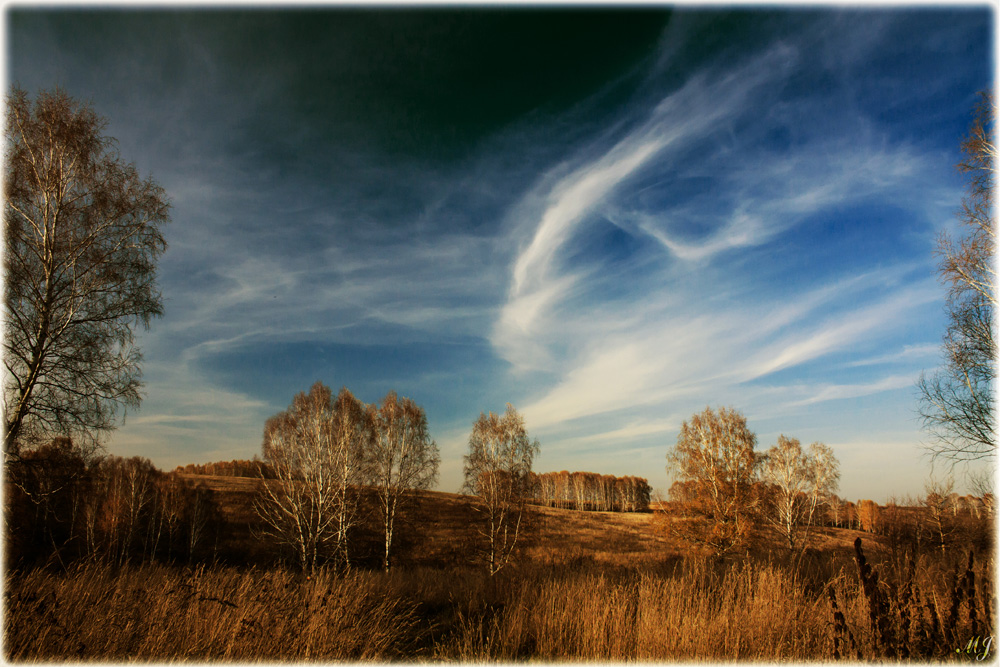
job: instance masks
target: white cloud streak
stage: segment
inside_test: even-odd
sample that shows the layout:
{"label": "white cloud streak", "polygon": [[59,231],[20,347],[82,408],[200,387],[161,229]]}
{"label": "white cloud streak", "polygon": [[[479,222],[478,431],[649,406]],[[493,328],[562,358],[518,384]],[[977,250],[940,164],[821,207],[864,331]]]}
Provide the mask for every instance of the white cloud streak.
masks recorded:
{"label": "white cloud streak", "polygon": [[825,385],[811,390],[812,395],[806,398],[788,403],[792,407],[814,404],[827,401],[848,399],[861,397],[902,388],[914,386],[914,377],[910,375],[893,375],[871,383],[838,385]]}
{"label": "white cloud streak", "polygon": [[[957,192],[941,183],[938,155],[926,155],[911,143],[891,143],[863,117],[839,118],[846,134],[804,134],[782,149],[762,148],[755,136],[726,139],[726,129],[753,121],[760,134],[778,126],[768,111],[800,56],[797,47],[783,43],[724,76],[707,69],[658,103],[648,117],[604,150],[593,146],[544,176],[514,211],[524,221],[515,231],[527,240],[511,264],[508,297],[496,320],[491,339],[497,351],[520,373],[546,369],[555,378],[549,386],[526,391],[522,411],[530,428],[572,447],[600,441],[616,442],[662,434],[707,404],[731,404],[766,415],[798,414],[835,401],[912,387],[914,376],[903,371],[837,382],[821,376],[804,383],[801,368],[888,344],[921,321],[941,298],[931,277],[913,279],[932,263],[905,257],[868,266],[847,259],[831,281],[765,282],[758,266],[736,251],[773,245],[817,215],[872,202],[885,203],[941,221],[948,217]],[[568,251],[577,240],[609,221],[637,241],[647,239],[666,251],[657,257],[646,251],[612,274]],[[812,98],[782,104],[781,122],[801,126],[819,125],[837,109],[821,109]],[[710,179],[713,188],[704,193],[684,190],[687,177]],[[602,289],[623,279],[636,281],[610,300]],[[839,371],[882,363],[876,360],[841,364]],[[894,359],[911,364],[920,358],[915,351]],[[566,436],[586,423],[587,436]]]}
{"label": "white cloud streak", "polygon": [[703,76],[694,76],[681,89],[663,99],[643,123],[596,157],[585,155],[576,168],[562,167],[549,174],[526,200],[535,203],[518,208],[518,215],[529,213],[531,208],[541,209],[529,243],[518,255],[513,266],[511,289],[493,337],[494,342],[517,367],[519,363],[515,348],[533,338],[542,313],[568,293],[579,277],[570,274],[558,275],[557,254],[574,232],[625,182],[653,160],[669,160],[692,141],[710,132],[728,116],[735,114],[757,87],[765,85],[791,65],[795,53],[780,45],[744,67],[711,80]]}
{"label": "white cloud streak", "polygon": [[720,184],[718,197],[733,192],[731,208],[717,229],[700,242],[686,242],[670,231],[673,222],[688,220],[705,221],[710,215],[687,207],[675,209],[668,207],[655,213],[619,211],[612,213],[612,220],[624,229],[636,228],[656,239],[677,258],[692,262],[703,262],[726,250],[760,245],[799,223],[808,215],[843,202],[861,200],[914,176],[915,165],[921,161],[904,147],[890,153],[882,148],[844,145],[812,146],[792,156],[763,156],[751,169],[740,169],[728,177],[729,183]]}

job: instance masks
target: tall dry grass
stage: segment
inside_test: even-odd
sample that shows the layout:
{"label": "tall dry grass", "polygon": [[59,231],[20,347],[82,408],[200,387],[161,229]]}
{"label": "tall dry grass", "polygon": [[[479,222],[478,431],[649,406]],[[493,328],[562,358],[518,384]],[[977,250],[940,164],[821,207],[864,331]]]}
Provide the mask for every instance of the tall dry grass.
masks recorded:
{"label": "tall dry grass", "polygon": [[527,565],[490,577],[480,569],[418,569],[340,573],[320,571],[312,579],[284,571],[242,570],[224,567],[180,570],[159,566],[120,569],[87,565],[59,575],[40,571],[9,574],[6,581],[5,652],[9,660],[99,659],[204,660],[437,660],[475,662],[534,660],[652,661],[794,661],[952,658],[976,633],[990,635],[996,618],[992,558],[979,558],[970,569],[967,558],[958,554],[949,559],[925,558],[899,572],[881,560],[868,573],[868,591],[855,561],[825,557],[797,566],[785,560],[718,562],[698,557],[674,558],[627,568],[583,560],[561,565]]}
{"label": "tall dry grass", "polygon": [[529,658],[548,660],[571,659],[610,661],[647,660],[746,660],[813,659],[825,653],[827,609],[777,566],[742,564],[720,572],[706,560],[694,559],[683,562],[671,575],[641,573],[610,575],[597,571],[584,571],[556,577],[526,576],[505,597],[482,609],[463,612],[456,633],[437,647],[437,657],[473,661],[493,660],[508,661]]}
{"label": "tall dry grass", "polygon": [[411,640],[417,620],[413,605],[386,595],[364,581],[364,575],[337,576],[323,571],[309,579],[286,571],[237,570],[230,568],[202,568],[186,571],[154,566],[119,569],[93,565],[80,567],[61,575],[38,570],[6,577],[5,652],[8,660],[198,660],[341,659],[354,660],[399,658],[412,652]]}

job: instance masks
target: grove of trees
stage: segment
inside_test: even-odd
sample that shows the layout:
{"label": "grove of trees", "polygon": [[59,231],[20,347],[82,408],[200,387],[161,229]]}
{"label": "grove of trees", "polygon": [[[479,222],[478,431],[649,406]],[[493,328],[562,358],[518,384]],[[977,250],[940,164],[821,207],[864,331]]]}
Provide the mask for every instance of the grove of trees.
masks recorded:
{"label": "grove of trees", "polygon": [[165,191],[150,179],[141,179],[135,168],[118,155],[114,140],[101,134],[107,124],[90,107],[78,103],[59,90],[39,93],[32,104],[25,92],[15,87],[8,96],[5,127],[4,220],[4,456],[16,458],[25,447],[40,445],[55,436],[67,436],[82,444],[97,442],[101,434],[113,428],[119,410],[139,406],[141,353],[134,343],[134,329],[162,313],[162,300],[156,284],[156,262],[167,246],[160,227],[169,220]]}
{"label": "grove of trees", "polygon": [[212,555],[211,534],[217,530],[220,518],[211,492],[201,483],[157,470],[148,459],[99,455],[91,449],[82,448],[65,437],[57,437],[48,443],[24,452],[18,459],[9,463],[5,491],[6,556],[9,567],[40,563],[64,567],[76,560],[98,560],[118,565],[156,561],[185,563],[205,559]]}
{"label": "grove of trees", "polygon": [[439,464],[438,448],[428,435],[425,412],[411,400],[390,392],[379,405],[364,405],[344,387],[335,399],[330,389],[318,381],[308,392],[296,395],[288,409],[266,420],[262,451],[268,474],[262,475],[261,492],[254,507],[264,526],[264,534],[293,551],[298,566],[307,571],[326,561],[345,566],[350,565],[350,539],[353,528],[362,520],[364,488],[372,488],[384,537],[383,568],[389,569],[397,512],[415,490],[430,488],[436,478]]}
{"label": "grove of trees", "polygon": [[821,443],[814,443],[804,452],[798,440],[779,435],[776,445],[766,452],[761,470],[761,480],[772,487],[766,515],[770,521],[779,527],[787,540],[789,547],[795,547],[799,530],[803,527],[808,531],[820,503],[834,494],[837,490],[839,478],[839,465],[830,448]]}
{"label": "grove of trees", "polygon": [[358,489],[366,480],[366,457],[370,457],[375,432],[371,412],[344,387],[334,401],[331,390],[319,382],[309,392],[296,394],[289,409],[270,418],[264,426],[263,453],[273,480],[263,481],[256,509],[265,527],[264,532],[282,544],[292,547],[298,564],[303,570],[312,570],[326,556],[338,564],[349,565],[348,533],[357,520],[359,508]]}
{"label": "grove of trees", "polygon": [[956,546],[991,548],[994,499],[991,488],[984,486],[973,495],[956,495],[952,478],[927,483],[925,496],[880,504],[870,499],[846,501],[836,495],[840,477],[839,463],[830,447],[817,442],[804,449],[797,439],[780,434],[775,445],[763,453],[754,451],[757,440],[742,414],[730,408],[707,409],[682,425],[677,446],[668,453],[669,467],[675,475],[667,510],[659,515],[669,534],[718,555],[748,552],[769,526],[778,530],[789,549],[804,555],[813,526],[845,528],[884,536],[892,549],[908,548],[910,555],[932,549],[945,555]]}
{"label": "grove of trees", "polygon": [[804,451],[798,439],[780,435],[775,446],[762,453],[756,452],[757,436],[749,429],[745,417],[735,409],[722,407],[718,411],[708,408],[682,424],[677,444],[668,454],[668,470],[673,472],[676,481],[670,490],[670,497],[677,511],[670,529],[675,535],[689,542],[702,545],[718,555],[745,550],[749,546],[756,524],[768,523],[778,528],[789,547],[804,549],[810,527],[817,521],[819,512],[833,513],[838,519],[845,512],[855,515],[853,505],[843,508],[835,495],[840,477],[839,464],[830,448],[822,443],[813,443]]}
{"label": "grove of trees", "polygon": [[643,512],[649,509],[652,489],[646,478],[630,476],[619,477],[590,472],[574,472],[563,471],[544,473],[533,475],[532,492],[532,501],[546,506],[582,510],[632,512]]}

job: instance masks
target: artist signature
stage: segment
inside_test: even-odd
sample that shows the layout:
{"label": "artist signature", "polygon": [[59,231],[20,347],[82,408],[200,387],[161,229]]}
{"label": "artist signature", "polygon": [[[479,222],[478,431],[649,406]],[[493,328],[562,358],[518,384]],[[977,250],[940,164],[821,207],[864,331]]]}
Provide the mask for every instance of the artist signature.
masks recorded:
{"label": "artist signature", "polygon": [[991,652],[993,637],[991,636],[981,637],[977,636],[970,639],[965,647],[955,649],[957,653],[969,657],[973,657],[978,661],[982,661],[989,657]]}

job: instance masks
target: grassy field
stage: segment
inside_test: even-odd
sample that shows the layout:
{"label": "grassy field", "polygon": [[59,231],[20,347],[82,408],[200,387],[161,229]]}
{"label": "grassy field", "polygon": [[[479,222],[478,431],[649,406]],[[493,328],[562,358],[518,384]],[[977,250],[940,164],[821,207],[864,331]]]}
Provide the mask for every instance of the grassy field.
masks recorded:
{"label": "grassy field", "polygon": [[[309,577],[284,568],[256,563],[185,567],[149,565],[116,569],[96,564],[71,566],[68,571],[9,572],[5,581],[5,655],[12,661],[105,660],[439,660],[464,662],[542,660],[659,661],[804,661],[842,659],[975,659],[974,655],[955,652],[975,637],[990,635],[995,620],[992,553],[979,554],[969,568],[967,549],[920,554],[911,565],[885,537],[838,529],[819,529],[815,545],[797,565],[773,535],[752,556],[721,561],[693,554],[667,537],[655,515],[587,512],[533,507],[533,531],[516,565],[492,577],[467,562],[475,538],[469,501],[460,495],[430,492],[407,513],[397,566],[387,573],[361,567],[344,574],[322,570]],[[252,479],[203,478],[215,491],[226,524],[247,520]],[[867,592],[853,545],[861,536],[864,556],[879,574],[879,582]],[[252,531],[247,532],[220,540],[220,551],[236,549]]]}
{"label": "grassy field", "polygon": [[[532,529],[523,541],[521,560],[539,564],[561,565],[585,563],[632,566],[670,561],[690,553],[689,546],[670,537],[657,520],[654,512],[631,513],[579,511],[532,505],[529,519]],[[397,563],[404,567],[451,567],[466,564],[478,537],[473,527],[476,516],[469,497],[454,493],[423,491],[401,510]],[[218,534],[217,549],[221,558],[230,562],[271,564],[277,555],[253,535],[258,520],[251,504],[258,480],[250,478],[200,475],[181,475],[197,484],[203,484],[211,490],[225,529]],[[854,538],[863,537],[876,552],[882,553],[888,540],[852,529],[812,528],[812,545],[850,560]],[[762,531],[765,549],[781,550],[781,538],[765,527]],[[369,541],[377,541],[379,536],[361,532],[356,550],[363,555]]]}

